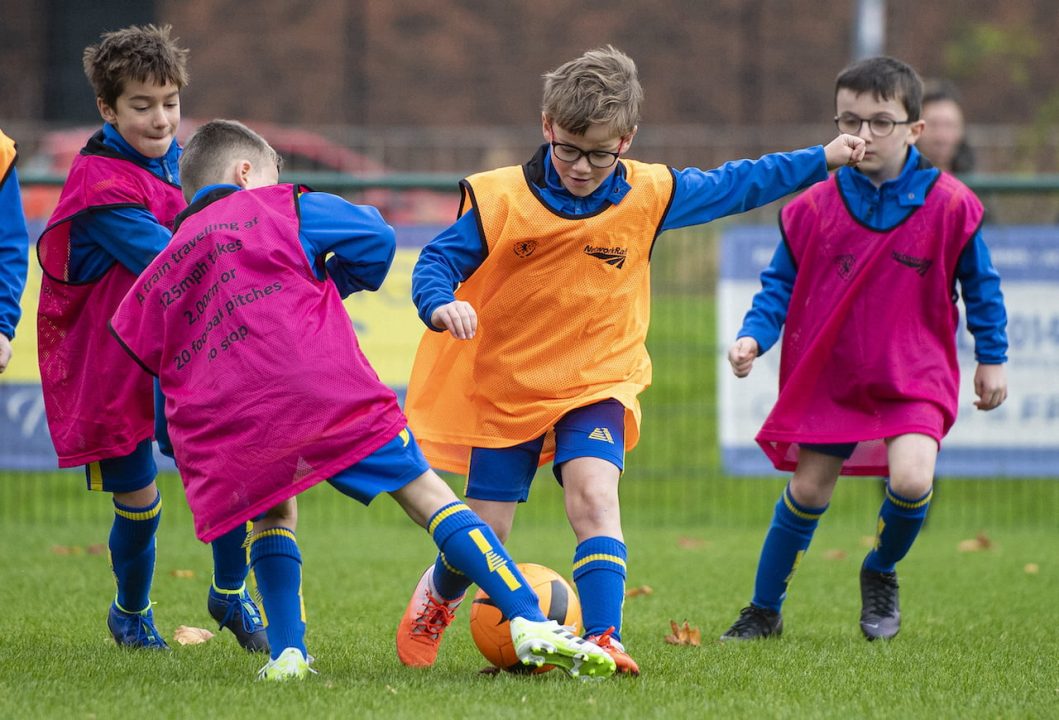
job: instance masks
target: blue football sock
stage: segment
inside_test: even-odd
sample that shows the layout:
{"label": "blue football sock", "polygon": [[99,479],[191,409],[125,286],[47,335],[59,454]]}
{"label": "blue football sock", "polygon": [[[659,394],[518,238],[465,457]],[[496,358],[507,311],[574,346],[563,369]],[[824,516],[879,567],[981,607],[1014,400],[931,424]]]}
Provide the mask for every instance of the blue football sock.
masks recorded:
{"label": "blue football sock", "polygon": [[285,528],[274,528],[252,535],[250,543],[250,563],[260,596],[262,616],[271,650],[271,658],[275,659],[288,647],[298,648],[303,655],[307,654],[305,643],[306,620],[301,585],[301,557],[294,532]]}
{"label": "blue football sock", "polygon": [[828,507],[814,508],[802,506],[792,498],[788,484],[775,507],[772,521],[764,542],[755,580],[754,596],[751,602],[755,606],[779,612],[787,593],[787,588],[803,556],[808,549],[820,518]]}
{"label": "blue football sock", "polygon": [[214,572],[213,581],[215,589],[233,591],[243,587],[248,570],[246,542],[247,536],[247,525],[243,524],[212,541],[211,545],[214,564]]}
{"label": "blue football sock", "polygon": [[535,621],[542,621],[546,619],[540,609],[537,595],[529,586],[491,528],[463,503],[457,501],[441,508],[430,518],[427,527],[445,562],[477,584],[486,592],[504,615],[509,618],[520,617]]}
{"label": "blue football sock", "polygon": [[434,565],[433,580],[433,588],[439,596],[446,600],[452,600],[463,596],[472,583],[471,579],[451,565],[442,553],[439,553]]}
{"label": "blue football sock", "polygon": [[155,563],[156,532],[160,521],[161,503],[159,494],[152,503],[145,507],[137,508],[123,505],[114,500],[115,516],[109,540],[110,561],[117,586],[116,601],[120,610],[128,612],[140,612],[147,609],[151,603],[149,598]]}
{"label": "blue football sock", "polygon": [[926,518],[933,490],[916,499],[909,499],[895,494],[888,483],[878,518],[875,545],[864,560],[864,567],[875,572],[890,573],[894,572],[896,563],[906,555],[916,538]]}
{"label": "blue football sock", "polygon": [[575,548],[573,566],[573,579],[576,584],[581,604],[585,636],[602,634],[613,626],[612,638],[620,642],[621,638],[622,613],[625,591],[627,551],[624,543],[613,537],[599,536],[586,539]]}

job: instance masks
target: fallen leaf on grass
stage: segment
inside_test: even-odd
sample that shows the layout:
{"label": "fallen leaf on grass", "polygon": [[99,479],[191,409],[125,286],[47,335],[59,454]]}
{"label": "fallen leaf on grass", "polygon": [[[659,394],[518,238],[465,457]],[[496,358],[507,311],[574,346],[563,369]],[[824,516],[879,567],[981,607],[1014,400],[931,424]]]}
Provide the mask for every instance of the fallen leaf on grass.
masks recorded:
{"label": "fallen leaf on grass", "polygon": [[1024,567],[1024,572],[1028,574],[1039,574],[1039,565],[1036,563],[1027,563]]}
{"label": "fallen leaf on grass", "polygon": [[985,533],[979,532],[975,538],[961,541],[958,545],[959,552],[977,552],[990,549],[993,544],[990,538]]}
{"label": "fallen leaf on grass", "polygon": [[107,553],[107,546],[101,543],[89,545],[85,550],[88,555],[101,555]]}
{"label": "fallen leaf on grass", "polygon": [[699,628],[691,628],[686,620],[681,626],[671,620],[670,622],[673,633],[665,636],[665,641],[670,644],[677,645],[686,645],[699,646],[701,643],[701,632]]}
{"label": "fallen leaf on grass", "polygon": [[707,544],[705,540],[700,539],[687,536],[683,536],[677,539],[678,546],[683,549],[699,549],[705,547]]}
{"label": "fallen leaf on grass", "polygon": [[823,553],[824,558],[830,560],[843,560],[848,557],[848,553],[840,549],[829,549]]}
{"label": "fallen leaf on grass", "polygon": [[874,548],[876,540],[875,536],[861,536],[859,540],[859,546],[867,548]]}
{"label": "fallen leaf on grass", "polygon": [[195,577],[194,571],[189,569],[175,569],[171,571],[171,575],[176,578],[185,579],[191,579]]}
{"label": "fallen leaf on grass", "polygon": [[50,548],[52,553],[61,556],[81,555],[85,552],[84,548],[77,546],[54,545]]}
{"label": "fallen leaf on grass", "polygon": [[192,645],[205,643],[214,637],[214,633],[206,629],[180,625],[176,629],[173,636],[175,641],[182,645]]}
{"label": "fallen leaf on grass", "polygon": [[634,597],[644,595],[644,596],[653,594],[653,588],[648,585],[644,585],[627,589],[626,593],[626,597]]}

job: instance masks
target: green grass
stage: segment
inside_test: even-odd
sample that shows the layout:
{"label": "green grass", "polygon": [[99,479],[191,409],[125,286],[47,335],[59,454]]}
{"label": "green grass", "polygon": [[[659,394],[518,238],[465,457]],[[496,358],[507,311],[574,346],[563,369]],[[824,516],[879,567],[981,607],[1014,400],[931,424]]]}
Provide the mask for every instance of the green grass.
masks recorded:
{"label": "green grass", "polygon": [[[655,383],[644,395],[644,437],[629,459],[622,485],[622,512],[630,554],[629,587],[651,585],[653,594],[627,600],[624,638],[644,672],[641,678],[582,684],[559,675],[487,677],[476,672],[485,664],[472,644],[463,608],[434,669],[416,672],[398,665],[392,635],[412,586],[435,552],[430,541],[386,498],[366,510],[323,485],[302,497],[298,534],[305,561],[304,591],[309,617],[308,643],[320,674],[303,683],[274,687],[251,681],[264,660],[241,652],[229,634],[164,655],[120,651],[109,638],[104,617],[114,588],[105,555],[93,554],[107,538],[111,516],[109,498],[84,492],[80,473],[0,473],[0,718],[302,718],[542,718],[868,718],[1055,718],[1059,713],[1059,630],[1055,607],[1059,592],[1059,481],[942,479],[925,530],[900,569],[905,630],[892,642],[869,644],[859,636],[857,569],[881,499],[878,481],[843,479],[785,605],[786,636],[779,641],[727,647],[715,642],[750,596],[760,544],[785,478],[731,478],[722,474],[716,442],[715,361],[718,355],[713,306],[701,279],[713,277],[713,235],[667,234],[656,253],[650,350],[655,361]],[[168,473],[159,479],[165,501],[153,598],[158,626],[169,639],[177,625],[212,627],[204,606],[211,568],[209,549],[195,541],[178,480]],[[560,493],[546,468],[533,487],[531,502],[520,509],[510,547],[516,559],[548,565],[568,576],[574,540],[563,518]],[[705,642],[699,647],[674,647],[663,642],[671,619],[701,628]],[[958,544],[980,533],[993,544],[986,552],[959,552]],[[60,556],[55,547],[81,550]]]}
{"label": "green grass", "polygon": [[[104,554],[55,554],[55,545],[87,550],[105,539],[110,520],[107,498],[85,494],[71,477],[41,476],[16,513],[4,508],[4,556],[0,578],[0,717],[394,717],[537,717],[562,713],[618,718],[777,717],[1054,717],[1059,697],[1055,600],[1059,595],[1059,537],[1053,525],[1004,523],[982,529],[993,543],[987,552],[965,553],[956,546],[974,533],[941,517],[932,520],[901,570],[905,628],[894,642],[869,644],[859,637],[857,570],[873,517],[863,517],[862,530],[825,518],[785,606],[786,634],[780,641],[727,647],[715,642],[748,598],[770,504],[716,523],[630,526],[630,586],[651,585],[653,594],[627,600],[625,639],[644,671],[643,677],[582,684],[553,673],[536,678],[478,675],[484,663],[470,641],[466,609],[461,612],[435,668],[424,672],[399,666],[393,648],[393,632],[412,586],[434,552],[426,534],[406,521],[388,498],[365,510],[324,485],[303,496],[299,535],[305,561],[304,591],[309,615],[308,641],[320,674],[301,684],[272,688],[251,681],[263,660],[243,653],[226,632],[203,646],[178,646],[168,655],[119,651],[104,627],[113,586]],[[159,627],[170,639],[176,625],[211,627],[204,602],[211,567],[209,549],[194,540],[175,478],[166,475],[160,480],[166,497],[153,598]],[[568,575],[573,540],[551,495],[543,494],[538,504],[554,512],[518,523],[510,545],[516,559],[543,563]],[[663,642],[671,619],[702,628],[702,647],[674,647]],[[836,493],[836,506],[868,504],[878,488],[852,484]],[[73,519],[48,523],[49,507],[57,507]],[[192,570],[191,579],[174,576],[175,570]]]}

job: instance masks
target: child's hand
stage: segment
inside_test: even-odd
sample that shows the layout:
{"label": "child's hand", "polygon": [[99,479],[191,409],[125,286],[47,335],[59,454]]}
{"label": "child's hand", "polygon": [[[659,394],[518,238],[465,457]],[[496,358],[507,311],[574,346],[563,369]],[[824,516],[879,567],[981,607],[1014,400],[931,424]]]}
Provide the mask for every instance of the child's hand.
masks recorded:
{"label": "child's hand", "polygon": [[6,370],[7,366],[11,359],[12,355],[12,348],[9,340],[6,335],[0,333],[0,373],[2,373]]}
{"label": "child's hand", "polygon": [[1004,402],[1007,396],[1007,388],[1006,373],[1004,365],[996,364],[978,364],[974,379],[975,394],[980,398],[974,404],[980,410],[986,411],[994,409]]}
{"label": "child's hand", "polygon": [[447,330],[457,339],[466,340],[473,338],[477,328],[477,314],[473,307],[467,302],[457,300],[438,307],[432,314],[430,320],[432,325],[436,328],[441,328]]}
{"label": "child's hand", "polygon": [[832,170],[846,165],[855,166],[864,158],[866,144],[863,138],[848,134],[841,134],[825,146],[825,156],[828,168]]}
{"label": "child's hand", "polygon": [[748,376],[752,368],[753,363],[758,354],[758,345],[756,340],[750,337],[741,337],[732,345],[728,353],[728,359],[732,367],[733,373],[740,378]]}

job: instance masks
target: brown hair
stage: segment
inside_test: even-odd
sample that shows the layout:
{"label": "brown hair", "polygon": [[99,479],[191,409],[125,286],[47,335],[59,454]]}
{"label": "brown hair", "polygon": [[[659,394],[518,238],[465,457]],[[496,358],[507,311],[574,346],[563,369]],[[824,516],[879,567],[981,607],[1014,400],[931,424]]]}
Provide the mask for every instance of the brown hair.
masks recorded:
{"label": "brown hair", "polygon": [[85,73],[96,95],[108,106],[113,107],[125,88],[126,83],[133,81],[145,82],[152,80],[160,84],[172,83],[182,90],[189,82],[187,67],[188,50],[177,45],[177,39],[170,37],[171,25],[156,26],[149,24],[144,26],[133,26],[102,34],[98,44],[88,46],[83,52],[83,65]]}
{"label": "brown hair", "polygon": [[224,180],[224,173],[233,160],[244,159],[261,164],[274,163],[278,168],[282,166],[282,159],[263,137],[238,121],[214,119],[199,127],[185,145],[179,164],[182,189],[186,198],[192,198],[201,188]]}
{"label": "brown hair", "polygon": [[543,110],[545,117],[570,133],[581,136],[594,124],[608,125],[616,134],[623,136],[631,132],[639,122],[643,91],[638,79],[636,64],[631,58],[611,45],[589,51],[544,75]]}
{"label": "brown hair", "polygon": [[878,56],[859,61],[845,68],[837,77],[835,91],[845,88],[859,95],[870,91],[876,100],[886,101],[896,99],[904,105],[910,121],[919,121],[922,110],[923,84],[919,76],[911,66],[897,59],[886,56]]}

